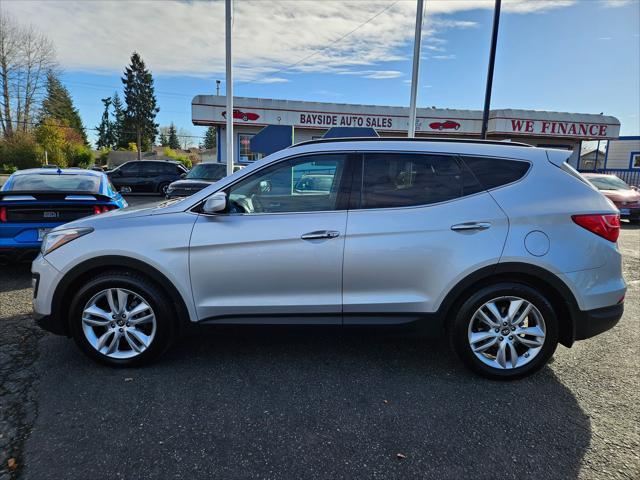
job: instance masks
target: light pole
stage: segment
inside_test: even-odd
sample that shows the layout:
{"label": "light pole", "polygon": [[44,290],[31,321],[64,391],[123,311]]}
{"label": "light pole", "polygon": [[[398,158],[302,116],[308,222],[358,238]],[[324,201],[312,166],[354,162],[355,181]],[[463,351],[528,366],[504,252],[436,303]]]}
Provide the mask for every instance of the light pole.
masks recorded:
{"label": "light pole", "polygon": [[409,125],[408,130],[408,138],[415,138],[416,120],[417,85],[418,84],[421,41],[421,35],[423,12],[424,8],[423,4],[423,0],[417,0],[417,6],[414,45],[411,89],[410,100]]}
{"label": "light pole", "polygon": [[493,24],[491,44],[486,86],[482,125],[481,138],[486,140],[487,136],[487,130],[489,113],[491,98],[494,67],[499,23],[501,4],[501,0],[495,0]]}
{"label": "light pole", "polygon": [[220,80],[216,80],[216,96],[219,96],[220,90],[220,86],[221,82]]}
{"label": "light pole", "polygon": [[233,172],[234,154],[233,141],[233,89],[232,66],[232,16],[233,0],[225,0],[225,35],[226,57],[226,153],[227,175],[231,175]]}

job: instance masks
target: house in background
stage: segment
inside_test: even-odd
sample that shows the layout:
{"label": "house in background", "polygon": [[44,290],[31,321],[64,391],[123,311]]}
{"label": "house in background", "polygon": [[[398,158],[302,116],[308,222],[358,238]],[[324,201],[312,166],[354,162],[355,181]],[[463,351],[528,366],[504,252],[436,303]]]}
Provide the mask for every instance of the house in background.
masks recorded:
{"label": "house in background", "polygon": [[579,163],[581,171],[593,171],[604,168],[606,149],[604,143],[598,150],[598,146],[592,147],[585,150],[581,153],[580,158],[580,163]]}

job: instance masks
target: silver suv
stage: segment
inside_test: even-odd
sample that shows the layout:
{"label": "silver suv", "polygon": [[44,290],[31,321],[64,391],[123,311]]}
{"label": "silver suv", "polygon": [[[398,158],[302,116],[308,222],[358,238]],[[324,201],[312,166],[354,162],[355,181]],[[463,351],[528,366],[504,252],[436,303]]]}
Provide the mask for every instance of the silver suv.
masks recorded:
{"label": "silver suv", "polygon": [[[299,144],[269,156],[183,200],[169,202],[153,208],[116,211],[68,223],[49,232],[32,267],[35,287],[34,310],[41,326],[53,332],[73,337],[83,352],[99,362],[120,366],[140,364],[159,356],[185,328],[197,324],[393,325],[443,332],[468,368],[492,378],[510,379],[525,376],[543,367],[560,343],[567,346],[613,327],[622,315],[626,287],[621,272],[621,256],[616,244],[620,226],[617,208],[565,163],[570,152],[500,142],[372,139],[340,139]],[[322,178],[326,187],[303,191],[295,187],[307,178]]]}

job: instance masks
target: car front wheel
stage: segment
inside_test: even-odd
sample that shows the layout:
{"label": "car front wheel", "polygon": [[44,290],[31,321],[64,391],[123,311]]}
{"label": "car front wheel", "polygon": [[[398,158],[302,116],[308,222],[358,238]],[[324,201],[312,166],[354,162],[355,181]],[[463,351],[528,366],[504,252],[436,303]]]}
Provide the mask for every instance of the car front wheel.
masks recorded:
{"label": "car front wheel", "polygon": [[75,341],[84,353],[93,359],[104,364],[123,367],[134,366],[149,362],[165,351],[170,344],[173,336],[172,307],[165,299],[166,295],[153,283],[144,277],[122,272],[109,272],[94,278],[81,288],[75,296],[71,305],[70,329]]}
{"label": "car front wheel", "polygon": [[470,369],[484,376],[495,379],[511,380],[527,376],[542,368],[553,354],[557,346],[558,338],[558,321],[551,303],[541,292],[527,285],[515,283],[501,283],[485,287],[464,300],[457,312],[450,330],[450,339],[457,354]]}

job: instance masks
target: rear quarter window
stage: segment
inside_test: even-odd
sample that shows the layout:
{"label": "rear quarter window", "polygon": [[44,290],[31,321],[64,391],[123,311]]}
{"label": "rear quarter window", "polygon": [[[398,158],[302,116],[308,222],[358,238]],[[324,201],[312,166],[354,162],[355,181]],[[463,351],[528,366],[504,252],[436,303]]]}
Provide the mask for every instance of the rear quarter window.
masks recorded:
{"label": "rear quarter window", "polygon": [[473,173],[480,183],[486,190],[491,189],[514,182],[520,179],[526,174],[530,167],[529,163],[523,161],[482,157],[473,157],[463,156],[463,161]]}

